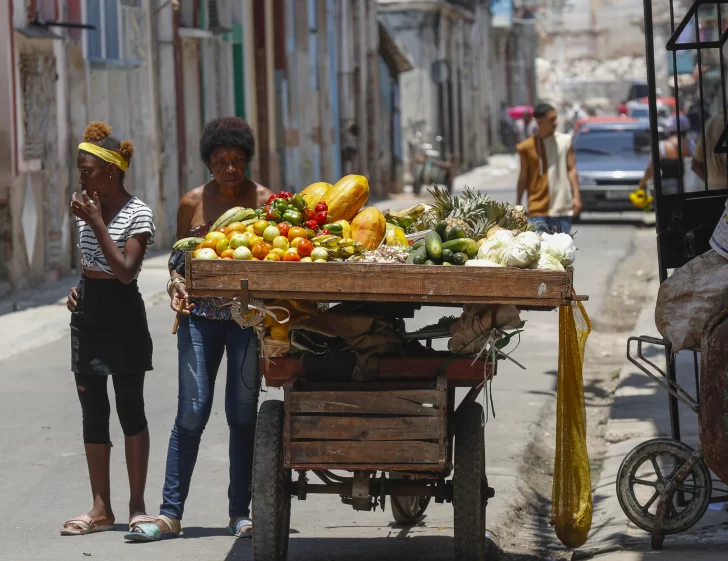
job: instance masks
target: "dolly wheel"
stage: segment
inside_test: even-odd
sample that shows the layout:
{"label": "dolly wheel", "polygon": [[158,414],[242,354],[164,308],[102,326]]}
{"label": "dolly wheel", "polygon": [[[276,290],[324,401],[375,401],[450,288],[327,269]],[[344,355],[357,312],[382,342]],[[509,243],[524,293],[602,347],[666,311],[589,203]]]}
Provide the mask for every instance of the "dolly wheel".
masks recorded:
{"label": "dolly wheel", "polygon": [[[622,463],[618,472],[616,486],[618,500],[626,516],[638,527],[648,532],[653,532],[656,519],[656,510],[660,498],[665,495],[667,485],[681,466],[690,459],[693,449],[684,443],[668,438],[657,438],[640,444],[627,454]],[[677,490],[667,506],[661,529],[662,534],[673,534],[682,532],[690,528],[700,520],[709,506],[712,490],[711,472],[701,458]]]}
{"label": "dolly wheel", "polygon": [[263,403],[259,412],[256,427],[253,464],[252,489],[252,510],[254,519],[253,544],[253,561],[283,561],[287,560],[290,522],[291,497],[290,490],[291,472],[284,467],[283,446],[284,404],[280,401],[270,400]]}
{"label": "dolly wheel", "polygon": [[482,425],[483,409],[480,404],[473,402],[461,405],[457,413],[455,436],[453,488],[455,558],[459,561],[485,561],[485,529],[487,494],[488,487],[485,472],[485,453],[484,430]]}
{"label": "dolly wheel", "polygon": [[[401,526],[413,526],[422,520],[425,511],[430,502],[431,496],[396,496],[392,495],[390,499],[392,514],[396,523]],[[389,479],[410,479],[409,477],[395,472],[390,472]]]}

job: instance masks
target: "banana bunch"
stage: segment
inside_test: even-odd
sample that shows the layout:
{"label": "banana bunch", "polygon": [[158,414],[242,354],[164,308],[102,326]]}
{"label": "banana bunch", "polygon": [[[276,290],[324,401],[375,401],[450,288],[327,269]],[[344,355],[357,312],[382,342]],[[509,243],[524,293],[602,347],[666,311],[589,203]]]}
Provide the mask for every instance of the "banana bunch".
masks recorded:
{"label": "banana bunch", "polygon": [[173,249],[179,251],[185,252],[194,250],[196,246],[203,242],[206,238],[196,237],[187,237],[179,240],[173,245]]}
{"label": "banana bunch", "polygon": [[428,205],[420,203],[399,211],[386,211],[384,215],[387,223],[393,224],[401,228],[405,233],[409,231],[416,220],[420,218],[423,214],[429,210]]}
{"label": "banana bunch", "polygon": [[313,238],[314,247],[320,247],[326,249],[329,255],[329,260],[339,259],[344,260],[364,252],[365,250],[363,244],[350,238],[342,238],[338,236],[330,235],[323,235]]}
{"label": "banana bunch", "polygon": [[243,207],[233,207],[227,211],[216,220],[210,228],[211,232],[227,226],[235,222],[243,222],[257,217],[256,211],[252,209],[248,209]]}

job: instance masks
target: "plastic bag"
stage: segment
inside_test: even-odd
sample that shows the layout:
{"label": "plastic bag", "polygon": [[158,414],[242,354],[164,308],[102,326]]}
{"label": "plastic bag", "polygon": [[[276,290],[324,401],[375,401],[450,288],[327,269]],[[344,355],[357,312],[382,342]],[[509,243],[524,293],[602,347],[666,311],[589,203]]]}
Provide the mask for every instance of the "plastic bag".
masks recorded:
{"label": "plastic bag", "polygon": [[543,233],[541,237],[541,255],[549,255],[554,257],[564,266],[570,265],[574,262],[576,249],[573,242],[573,238],[569,234],[559,233],[553,234]]}
{"label": "plastic bag", "polygon": [[673,354],[681,350],[699,347],[703,331],[714,316],[721,310],[728,307],[728,261],[714,250],[710,250],[694,259],[676,271],[660,286],[655,311],[655,323],[660,334],[671,343]]}
{"label": "plastic bag", "polygon": [[568,547],[577,548],[586,542],[592,521],[592,501],[590,468],[587,449],[586,419],[582,373],[586,340],[591,330],[591,323],[581,303],[575,302],[570,306],[561,307],[559,313],[559,357],[556,426],[556,452],[555,456],[551,522],[559,539]]}

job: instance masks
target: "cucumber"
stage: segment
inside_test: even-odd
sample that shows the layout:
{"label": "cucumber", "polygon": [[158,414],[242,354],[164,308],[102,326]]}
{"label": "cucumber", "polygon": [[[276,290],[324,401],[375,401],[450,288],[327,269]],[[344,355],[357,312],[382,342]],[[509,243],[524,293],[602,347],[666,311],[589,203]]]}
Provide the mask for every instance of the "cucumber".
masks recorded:
{"label": "cucumber", "polygon": [[416,249],[418,249],[425,246],[425,240],[423,239],[419,239],[421,240],[418,240],[411,246],[413,250]]}
{"label": "cucumber", "polygon": [[452,260],[453,256],[453,254],[452,250],[448,249],[443,249],[442,252],[442,259],[444,262],[449,264]]}
{"label": "cucumber", "polygon": [[466,238],[468,244],[464,251],[470,259],[474,258],[478,255],[479,247],[476,241],[472,239]]}
{"label": "cucumber", "polygon": [[447,223],[444,221],[440,221],[435,227],[435,232],[440,236],[441,240],[445,240],[447,236]]}
{"label": "cucumber", "polygon": [[442,244],[442,248],[451,250],[453,253],[458,252],[466,252],[469,247],[474,243],[476,248],[477,248],[477,242],[469,238],[462,238],[460,239],[450,240]]}
{"label": "cucumber", "polygon": [[419,265],[423,264],[427,259],[427,252],[425,247],[421,247],[414,251],[410,254],[413,259],[413,263]]}
{"label": "cucumber", "polygon": [[405,262],[405,264],[414,264],[414,257],[413,253],[412,255],[413,251],[408,257]]}
{"label": "cucumber", "polygon": [[456,265],[464,265],[468,260],[468,258],[466,254],[462,252],[457,252],[453,254],[453,263]]}
{"label": "cucumber", "polygon": [[440,259],[442,254],[442,240],[437,232],[431,231],[426,234],[424,241],[425,243],[425,247],[430,258],[435,259]]}
{"label": "cucumber", "polygon": [[424,263],[424,265],[435,265],[437,264],[433,261],[429,259],[427,259]]}
{"label": "cucumber", "polygon": [[453,227],[447,234],[447,241],[454,240],[464,238],[466,237],[465,231],[460,227]]}

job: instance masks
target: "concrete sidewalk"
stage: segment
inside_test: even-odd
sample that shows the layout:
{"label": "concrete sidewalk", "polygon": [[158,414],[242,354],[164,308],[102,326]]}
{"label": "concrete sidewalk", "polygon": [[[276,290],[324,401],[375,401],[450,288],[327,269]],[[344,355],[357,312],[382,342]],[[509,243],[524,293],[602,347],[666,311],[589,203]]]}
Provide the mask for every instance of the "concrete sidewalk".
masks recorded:
{"label": "concrete sidewalk", "polygon": [[[727,559],[728,537],[728,512],[713,504],[698,525],[682,533],[665,537],[663,551],[652,551],[650,547],[650,535],[632,524],[621,509],[616,493],[616,481],[619,468],[626,455],[638,445],[653,438],[670,436],[670,428],[667,392],[633,365],[627,361],[621,371],[605,436],[608,444],[599,481],[594,488],[594,508],[592,530],[587,544],[573,553],[573,561],[592,558],[596,561],[715,561]],[[654,313],[659,283],[655,280],[649,291],[651,298],[643,308],[632,334],[660,337],[655,326]],[[698,442],[698,419],[694,413],[680,404],[681,440],[694,448]],[[678,354],[677,376],[679,384],[693,396],[695,391],[692,353]],[[645,354],[661,368],[665,368],[661,355],[662,348],[645,348]],[[625,334],[625,348],[629,334]]]}

